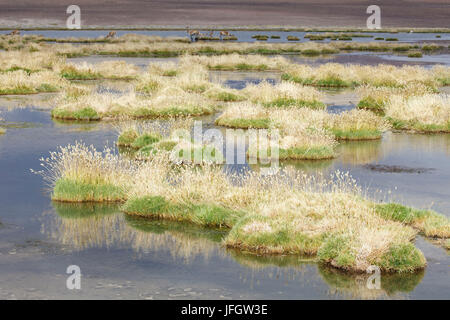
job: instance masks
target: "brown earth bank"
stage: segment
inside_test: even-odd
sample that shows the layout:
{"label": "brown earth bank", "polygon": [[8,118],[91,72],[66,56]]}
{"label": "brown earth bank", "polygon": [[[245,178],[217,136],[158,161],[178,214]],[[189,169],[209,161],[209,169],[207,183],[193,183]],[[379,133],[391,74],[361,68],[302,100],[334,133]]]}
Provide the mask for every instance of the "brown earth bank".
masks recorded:
{"label": "brown earth bank", "polygon": [[286,0],[278,1],[256,0],[192,0],[188,1],[170,0],[149,1],[145,0],[99,0],[95,1],[81,0],[15,0],[0,0],[0,27],[64,27],[67,17],[66,8],[73,3],[81,7],[82,27],[105,26],[133,26],[137,27],[154,26],[175,26],[183,27],[187,25],[200,26],[281,26],[304,27],[348,27],[365,28],[368,15],[365,11],[369,5],[374,4],[381,6],[381,19],[382,27],[434,28],[450,28],[450,1],[446,0],[380,0],[376,1],[352,0],[333,1],[329,0]]}

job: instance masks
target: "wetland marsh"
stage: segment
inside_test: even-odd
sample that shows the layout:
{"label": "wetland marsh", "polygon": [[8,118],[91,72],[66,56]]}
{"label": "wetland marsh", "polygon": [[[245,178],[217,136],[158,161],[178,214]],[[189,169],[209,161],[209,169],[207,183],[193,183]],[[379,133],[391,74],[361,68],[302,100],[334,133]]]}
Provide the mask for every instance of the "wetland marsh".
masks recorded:
{"label": "wetland marsh", "polygon": [[[203,57],[184,55],[175,60],[140,58],[120,62],[120,57],[78,59],[70,62],[60,55],[43,57],[38,53],[28,53],[36,64],[16,62],[13,51],[8,50],[1,66],[5,92],[1,98],[0,141],[1,192],[0,241],[0,291],[4,298],[78,298],[57,283],[64,282],[66,265],[78,264],[86,275],[84,297],[164,299],[169,298],[362,298],[446,298],[449,257],[444,243],[449,238],[450,172],[449,100],[446,90],[450,73],[447,66],[436,63],[432,66],[377,66],[300,63],[282,56],[228,55]],[[280,177],[259,177],[264,165],[254,164],[246,156],[244,163],[194,167],[184,164],[173,169],[165,156],[178,143],[191,147],[192,142],[154,131],[154,124],[191,130],[194,120],[202,120],[204,130],[215,129],[225,133],[225,128],[280,130]],[[382,267],[381,290],[369,290],[365,284],[365,267],[376,262]],[[40,171],[40,159],[56,151],[44,165],[50,164],[46,182],[29,170]],[[116,142],[141,153],[138,159],[117,150]],[[383,205],[379,203],[400,203],[408,207]],[[226,151],[208,149],[213,156]],[[200,154],[209,146],[199,145]]]}

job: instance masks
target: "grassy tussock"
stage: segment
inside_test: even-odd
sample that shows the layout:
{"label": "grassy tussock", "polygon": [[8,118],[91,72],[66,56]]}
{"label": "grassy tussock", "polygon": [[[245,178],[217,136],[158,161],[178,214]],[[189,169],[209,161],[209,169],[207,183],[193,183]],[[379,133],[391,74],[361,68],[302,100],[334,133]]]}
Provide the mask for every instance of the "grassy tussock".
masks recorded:
{"label": "grassy tussock", "polygon": [[210,114],[215,110],[215,103],[199,94],[186,92],[176,87],[168,87],[152,96],[142,96],[133,91],[130,91],[120,95],[112,94],[102,94],[94,92],[75,96],[64,94],[60,97],[56,107],[52,111],[52,116],[57,119],[78,120],[98,120],[107,117],[155,118],[164,117],[195,116]]}
{"label": "grassy tussock", "polygon": [[200,64],[205,66],[211,70],[251,71],[259,71],[280,70],[288,66],[289,64],[288,60],[283,57],[278,57],[270,58],[259,55],[251,55],[247,56],[236,54],[223,54],[225,55],[211,56],[184,56],[180,58],[180,63],[187,64]]}
{"label": "grassy tussock", "polygon": [[384,218],[410,225],[419,230],[427,237],[450,238],[450,222],[448,218],[431,210],[419,210],[411,208],[398,204],[390,203],[392,204],[380,204],[375,206],[377,212]]}
{"label": "grassy tussock", "polygon": [[29,73],[22,70],[13,71],[4,73],[0,73],[0,95],[21,94],[31,94],[45,92],[56,92],[66,85],[66,82],[56,74],[50,71],[44,71]]}
{"label": "grassy tussock", "polygon": [[[179,164],[188,164],[223,163],[224,158],[221,150],[217,150],[213,145],[206,143],[193,142],[189,138],[185,136],[185,132],[190,132],[193,126],[193,119],[184,119],[182,120],[169,120],[168,123],[148,123],[138,124],[130,123],[120,125],[118,129],[119,135],[117,143],[118,146],[124,148],[122,151],[137,159],[147,160],[157,155],[167,156],[167,161]],[[200,159],[193,158],[197,154],[201,155]]]}
{"label": "grassy tussock", "polygon": [[247,96],[249,100],[255,103],[259,103],[266,107],[272,107],[276,108],[283,107],[307,107],[315,109],[322,109],[326,106],[320,101],[322,97],[321,93],[315,89],[310,87],[307,87],[290,82],[284,81],[275,85],[271,85],[270,83],[264,81],[257,85],[251,84],[242,90],[243,94]]}
{"label": "grassy tussock", "polygon": [[416,84],[412,83],[400,88],[386,87],[376,87],[368,85],[364,85],[357,88],[357,93],[360,98],[360,100],[358,104],[358,108],[370,110],[379,113],[384,113],[386,104],[389,100],[391,96],[396,95],[400,95],[404,97],[417,96],[434,93],[434,89],[429,87],[422,84]]}
{"label": "grassy tussock", "polygon": [[123,61],[105,61],[94,65],[84,62],[80,64],[66,64],[59,68],[61,70],[55,70],[60,72],[61,76],[69,80],[96,80],[101,79],[124,80],[131,80],[136,78],[139,70],[135,65],[129,64]]}
{"label": "grassy tussock", "polygon": [[306,85],[311,85],[325,87],[350,87],[367,84],[377,87],[403,87],[411,83],[417,83],[434,88],[442,84],[442,79],[446,79],[449,76],[450,72],[448,67],[434,68],[429,70],[416,66],[409,66],[397,67],[389,65],[368,66],[352,65],[345,65],[332,63],[328,63],[316,67],[312,67],[305,65],[294,65],[284,72],[281,79],[289,80]]}
{"label": "grassy tussock", "polygon": [[53,52],[32,52],[21,50],[16,51],[0,51],[0,72],[6,72],[16,70],[22,70],[28,73],[46,70],[53,70],[53,68],[65,63],[65,59],[62,57],[57,55]]}
{"label": "grassy tussock", "polygon": [[410,130],[427,133],[440,132],[450,132],[450,96],[446,94],[427,94],[422,96],[403,97],[401,96],[392,96],[386,105],[385,112],[387,118],[395,129],[404,130]]}
{"label": "grassy tussock", "polygon": [[111,149],[107,148],[101,152],[95,150],[93,146],[89,146],[79,143],[65,147],[60,147],[58,151],[50,153],[50,157],[40,159],[43,170],[37,173],[42,174],[49,185],[53,189],[52,196],[52,200],[67,202],[84,202],[123,201],[125,198],[125,191],[131,182],[131,175],[133,167],[131,162],[122,159],[113,153]]}
{"label": "grassy tussock", "polygon": [[[333,135],[328,132],[323,126],[324,120],[327,116],[326,112],[304,108],[299,109],[294,107],[281,109],[271,109],[248,103],[242,104],[234,104],[225,109],[221,116],[216,119],[216,124],[233,128],[254,129],[278,129],[280,134],[279,140],[276,146],[272,146],[278,148],[278,156],[280,160],[294,159],[297,160],[313,160],[334,158],[336,155],[334,151],[336,144]],[[260,137],[258,143],[250,145],[248,156],[256,156],[260,159],[271,158],[272,156],[268,149],[269,141]]]}
{"label": "grassy tussock", "polygon": [[326,125],[333,133],[338,140],[374,140],[382,138],[382,133],[388,129],[389,127],[388,123],[382,118],[369,111],[363,110],[357,110],[356,109],[338,114],[330,115],[328,122]]}

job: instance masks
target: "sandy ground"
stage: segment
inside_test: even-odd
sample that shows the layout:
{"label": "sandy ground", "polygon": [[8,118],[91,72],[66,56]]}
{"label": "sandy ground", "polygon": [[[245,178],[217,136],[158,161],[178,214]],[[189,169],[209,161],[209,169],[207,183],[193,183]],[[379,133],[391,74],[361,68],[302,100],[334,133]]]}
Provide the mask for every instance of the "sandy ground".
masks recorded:
{"label": "sandy ground", "polygon": [[43,0],[39,1],[29,0],[0,0],[0,27],[64,27],[67,18],[66,9],[68,5],[76,4],[81,7],[83,27],[104,26],[176,26],[183,27],[187,25],[200,26],[236,26],[240,25],[265,26],[328,27],[336,26],[343,27],[365,27],[367,18],[366,9],[371,3],[381,6],[382,27],[414,27],[418,28],[433,27],[443,28],[450,27],[450,2],[446,0],[380,0],[376,1],[354,0],[283,0],[279,1],[257,0],[190,0],[186,1],[174,0],[159,0],[155,1],[141,0]]}

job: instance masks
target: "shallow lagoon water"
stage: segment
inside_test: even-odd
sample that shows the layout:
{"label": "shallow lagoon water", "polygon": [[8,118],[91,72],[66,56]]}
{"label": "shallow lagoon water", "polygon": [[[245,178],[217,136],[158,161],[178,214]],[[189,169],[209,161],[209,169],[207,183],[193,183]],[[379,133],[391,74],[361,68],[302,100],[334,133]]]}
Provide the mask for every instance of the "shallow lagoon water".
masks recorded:
{"label": "shallow lagoon water", "polygon": [[[100,149],[107,143],[112,146],[117,137],[111,125],[103,123],[70,124],[51,121],[49,111],[32,108],[3,108],[14,103],[3,99],[1,103],[2,117],[9,123],[33,123],[33,126],[10,128],[0,139],[0,298],[87,298],[148,299],[243,298],[252,299],[275,298],[295,299],[378,298],[382,299],[435,298],[448,298],[450,258],[445,251],[419,236],[417,243],[429,262],[425,272],[412,275],[382,275],[382,290],[370,290],[366,288],[367,275],[347,275],[319,265],[305,257],[260,257],[227,250],[220,245],[221,232],[159,221],[143,221],[127,218],[115,208],[96,205],[77,206],[51,203],[48,192],[40,176],[32,174],[29,169],[39,169],[39,159],[58,147],[81,140]],[[382,190],[391,199],[422,208],[432,208],[450,216],[450,135],[413,135],[401,133],[392,133],[385,136],[382,141],[347,143],[341,144],[338,149],[340,156],[333,161],[307,161],[281,163],[285,166],[295,166],[297,170],[331,172],[337,169],[347,171],[374,197],[385,197],[377,190]],[[73,264],[80,266],[82,273],[82,291],[66,290],[66,268]],[[377,165],[385,168],[400,167],[433,169],[419,173],[373,170]]]}
{"label": "shallow lagoon water", "polygon": [[[444,33],[375,33],[364,32],[363,35],[370,35],[373,37],[353,37],[352,42],[370,42],[375,40],[373,39],[379,37],[386,38],[397,38],[399,42],[435,41],[436,42],[450,40],[450,33]],[[67,38],[74,37],[95,38],[107,36],[109,30],[30,30],[20,32],[24,35],[30,34],[35,35],[42,35],[48,38]],[[239,42],[252,42],[257,41],[251,37],[257,35],[265,35],[269,36],[276,35],[280,36],[280,39],[270,39],[260,42],[287,42],[287,36],[297,36],[300,40],[294,42],[305,42],[311,40],[303,38],[308,32],[302,32],[294,31],[290,32],[278,31],[231,31],[232,34],[237,36]],[[116,30],[118,37],[129,33],[165,37],[187,37],[186,30]],[[6,34],[13,30],[0,30],[0,34]],[[358,34],[358,32],[343,32],[347,34]],[[313,42],[330,42],[330,39]],[[319,32],[309,32],[312,34],[322,34]],[[218,37],[218,32],[216,31],[213,36]],[[209,31],[199,30],[205,34]],[[436,35],[440,35],[440,38],[436,38]]]}

